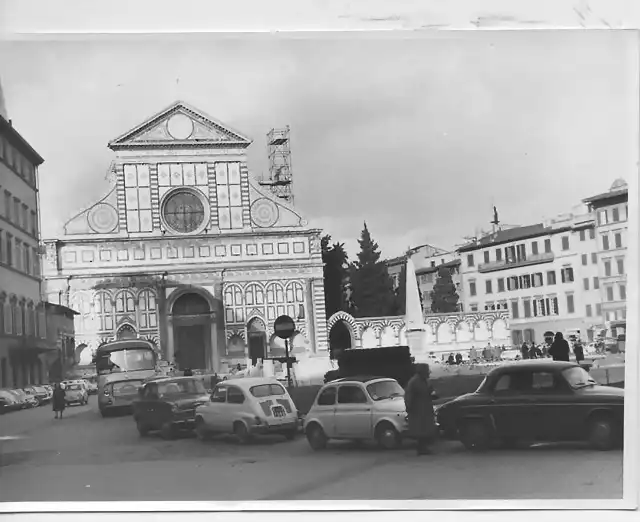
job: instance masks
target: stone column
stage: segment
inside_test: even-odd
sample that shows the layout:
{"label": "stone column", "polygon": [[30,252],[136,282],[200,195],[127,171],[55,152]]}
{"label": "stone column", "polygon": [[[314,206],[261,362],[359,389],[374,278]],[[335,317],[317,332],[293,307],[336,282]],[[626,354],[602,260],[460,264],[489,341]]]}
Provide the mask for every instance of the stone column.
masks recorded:
{"label": "stone column", "polygon": [[166,357],[168,362],[172,364],[174,361],[174,349],[175,351],[174,343],[173,318],[167,314],[166,323]]}
{"label": "stone column", "polygon": [[215,314],[212,319],[210,324],[211,350],[210,358],[211,370],[215,372],[219,372],[220,368],[220,355],[218,350],[217,327]]}

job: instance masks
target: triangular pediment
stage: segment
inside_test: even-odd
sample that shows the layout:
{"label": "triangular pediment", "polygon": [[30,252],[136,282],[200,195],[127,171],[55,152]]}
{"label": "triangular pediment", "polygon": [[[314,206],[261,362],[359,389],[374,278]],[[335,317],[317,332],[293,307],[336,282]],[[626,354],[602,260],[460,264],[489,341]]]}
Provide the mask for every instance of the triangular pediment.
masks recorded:
{"label": "triangular pediment", "polygon": [[207,146],[225,148],[245,148],[252,142],[249,138],[183,102],[177,102],[109,143],[109,147],[113,150],[119,150],[131,148],[177,147],[182,146]]}

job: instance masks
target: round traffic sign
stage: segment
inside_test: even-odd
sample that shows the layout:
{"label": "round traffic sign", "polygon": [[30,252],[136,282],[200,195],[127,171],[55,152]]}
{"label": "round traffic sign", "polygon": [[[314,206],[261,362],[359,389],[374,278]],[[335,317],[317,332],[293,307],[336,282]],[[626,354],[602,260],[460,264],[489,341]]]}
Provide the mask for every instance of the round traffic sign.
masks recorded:
{"label": "round traffic sign", "polygon": [[282,315],[277,318],[274,323],[274,332],[279,338],[284,339],[288,339],[292,336],[295,331],[295,322],[291,317],[286,315]]}

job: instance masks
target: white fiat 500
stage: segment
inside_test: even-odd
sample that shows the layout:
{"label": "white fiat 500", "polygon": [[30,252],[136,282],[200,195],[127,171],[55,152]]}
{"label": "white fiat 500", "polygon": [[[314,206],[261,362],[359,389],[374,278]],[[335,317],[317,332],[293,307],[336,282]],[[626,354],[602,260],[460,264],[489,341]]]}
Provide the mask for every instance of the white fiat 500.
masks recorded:
{"label": "white fiat 500", "polygon": [[299,426],[298,413],[294,403],[287,391],[277,380],[270,378],[241,378],[221,382],[216,385],[211,396],[211,401],[196,408],[195,415],[195,430],[198,437],[202,440],[209,438],[212,434],[225,433],[234,434],[241,443],[248,443],[255,434],[280,434],[291,440],[295,438]]}
{"label": "white fiat 500", "polygon": [[402,436],[408,428],[404,399],[404,391],[397,381],[389,378],[373,377],[352,377],[339,379],[326,384],[319,392],[305,420],[304,429],[310,445],[314,450],[324,449],[329,439],[358,440],[375,440],[382,448],[393,449],[401,444]]}

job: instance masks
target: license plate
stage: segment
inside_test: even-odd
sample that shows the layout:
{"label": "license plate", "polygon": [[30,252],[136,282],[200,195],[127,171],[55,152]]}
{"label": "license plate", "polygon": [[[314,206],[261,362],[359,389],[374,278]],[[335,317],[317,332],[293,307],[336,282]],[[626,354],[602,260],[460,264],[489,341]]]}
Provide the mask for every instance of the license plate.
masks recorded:
{"label": "license plate", "polygon": [[274,406],[271,408],[273,416],[277,418],[281,418],[286,416],[286,412],[283,406]]}

